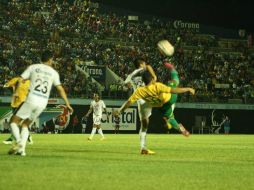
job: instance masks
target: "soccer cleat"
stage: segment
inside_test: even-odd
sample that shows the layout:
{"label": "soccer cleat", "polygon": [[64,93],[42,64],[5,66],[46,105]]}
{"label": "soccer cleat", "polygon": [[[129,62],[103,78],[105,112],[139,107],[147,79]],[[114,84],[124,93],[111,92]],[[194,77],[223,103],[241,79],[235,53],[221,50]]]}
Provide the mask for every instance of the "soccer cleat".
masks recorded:
{"label": "soccer cleat", "polygon": [[188,132],[182,124],[179,124],[179,127],[182,134],[187,137],[190,135],[189,130]]}
{"label": "soccer cleat", "polygon": [[15,153],[15,155],[20,156],[26,156],[26,153],[23,151]]}
{"label": "soccer cleat", "polygon": [[88,140],[91,141],[92,141],[92,138],[89,137]]}
{"label": "soccer cleat", "polygon": [[147,149],[142,149],[141,152],[142,155],[151,155],[155,154],[155,152]]}
{"label": "soccer cleat", "polygon": [[12,144],[13,142],[14,141],[10,138],[8,139],[3,141],[4,144],[9,145],[7,144]]}
{"label": "soccer cleat", "polygon": [[105,137],[103,137],[100,139],[101,141],[105,140]]}
{"label": "soccer cleat", "polygon": [[33,143],[32,136],[29,136],[28,139],[28,144],[32,145]]}
{"label": "soccer cleat", "polygon": [[23,145],[17,144],[15,144],[8,152],[9,155],[11,155],[15,154],[19,151],[22,146]]}
{"label": "soccer cleat", "polygon": [[171,70],[175,67],[170,63],[165,62],[164,65],[164,67],[170,70]]}

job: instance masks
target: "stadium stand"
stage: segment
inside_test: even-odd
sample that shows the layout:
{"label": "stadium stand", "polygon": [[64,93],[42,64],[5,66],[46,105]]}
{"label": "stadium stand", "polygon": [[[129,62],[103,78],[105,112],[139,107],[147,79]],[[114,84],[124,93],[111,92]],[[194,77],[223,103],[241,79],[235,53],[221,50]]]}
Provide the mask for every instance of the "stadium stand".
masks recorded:
{"label": "stadium stand", "polygon": [[[218,102],[229,103],[238,100],[242,103],[254,103],[254,83],[253,78],[254,68],[253,49],[246,39],[227,39],[209,34],[201,34],[195,29],[175,29],[169,21],[154,17],[145,20],[131,21],[125,16],[118,15],[113,12],[102,11],[97,3],[77,0],[72,3],[65,1],[36,1],[23,2],[16,0],[11,1],[1,1],[1,7],[0,21],[1,25],[0,46],[1,53],[0,58],[0,75],[2,79],[0,83],[0,95],[10,95],[9,91],[2,88],[5,82],[21,73],[27,65],[39,62],[38,58],[42,49],[52,49],[55,53],[56,67],[64,80],[63,86],[70,97],[90,97],[91,93],[98,90],[98,85],[75,68],[80,62],[92,61],[99,65],[103,65],[115,72],[123,80],[132,69],[132,61],[138,56],[144,57],[155,69],[159,81],[166,82],[169,78],[167,71],[161,65],[162,59],[156,48],[156,43],[162,39],[169,39],[176,47],[173,63],[177,64],[177,69],[181,77],[181,86],[193,86],[197,89],[197,95],[193,98],[186,95],[180,95],[180,102]],[[105,87],[103,94],[104,98],[126,98],[126,89],[122,88],[120,82]],[[51,96],[56,96],[55,91]]]}

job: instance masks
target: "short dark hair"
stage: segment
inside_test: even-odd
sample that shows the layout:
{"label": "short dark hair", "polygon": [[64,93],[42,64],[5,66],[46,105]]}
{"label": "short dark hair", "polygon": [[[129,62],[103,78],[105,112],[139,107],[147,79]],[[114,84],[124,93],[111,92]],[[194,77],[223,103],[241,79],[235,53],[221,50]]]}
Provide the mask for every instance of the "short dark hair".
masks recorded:
{"label": "short dark hair", "polygon": [[150,72],[146,71],[142,74],[142,80],[144,81],[145,85],[149,84],[153,79],[153,78]]}
{"label": "short dark hair", "polygon": [[101,97],[100,93],[96,92],[93,94],[93,98],[96,94],[99,98],[100,100],[101,98]]}
{"label": "short dark hair", "polygon": [[52,57],[53,59],[53,53],[51,51],[47,50],[43,52],[41,56],[41,60],[42,62],[46,62],[50,60]]}
{"label": "short dark hair", "polygon": [[138,58],[134,60],[134,65],[136,69],[139,68],[141,63],[146,61],[142,58]]}

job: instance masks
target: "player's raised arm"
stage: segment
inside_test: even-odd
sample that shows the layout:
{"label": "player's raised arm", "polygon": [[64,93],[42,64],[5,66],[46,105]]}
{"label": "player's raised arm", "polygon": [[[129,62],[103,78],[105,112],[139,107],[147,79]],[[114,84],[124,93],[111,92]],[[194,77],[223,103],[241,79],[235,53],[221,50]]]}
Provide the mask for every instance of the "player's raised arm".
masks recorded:
{"label": "player's raised arm", "polygon": [[65,102],[66,105],[71,113],[73,113],[73,108],[71,107],[68,99],[64,89],[62,86],[63,85],[57,85],[56,87],[60,96],[62,97]]}
{"label": "player's raised arm", "polygon": [[127,84],[131,82],[134,76],[135,78],[136,76],[141,74],[142,72],[143,70],[144,72],[144,68],[137,68],[139,69],[135,69],[131,74],[129,74],[124,82],[124,84]]}
{"label": "player's raised arm", "polygon": [[141,92],[140,92],[142,87],[141,87],[137,89],[125,103],[116,111],[114,115],[116,116],[120,114],[125,110],[130,107],[130,106],[136,102],[143,97],[141,97]]}
{"label": "player's raised arm", "polygon": [[176,94],[190,92],[193,96],[195,93],[195,89],[187,87],[188,88],[171,88],[171,93],[175,93]]}
{"label": "player's raised arm", "polygon": [[154,83],[155,82],[157,81],[157,77],[153,69],[150,65],[147,65],[146,67],[148,72],[152,75]]}
{"label": "player's raised arm", "polygon": [[117,116],[121,114],[121,113],[132,105],[132,102],[128,100],[116,111],[115,110],[115,114],[113,115]]}

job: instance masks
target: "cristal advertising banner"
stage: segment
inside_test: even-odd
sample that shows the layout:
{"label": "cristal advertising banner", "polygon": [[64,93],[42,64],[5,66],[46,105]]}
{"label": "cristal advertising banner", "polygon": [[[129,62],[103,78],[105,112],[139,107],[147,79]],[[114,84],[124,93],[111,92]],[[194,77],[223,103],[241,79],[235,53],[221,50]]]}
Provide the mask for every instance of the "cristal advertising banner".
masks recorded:
{"label": "cristal advertising banner", "polygon": [[[54,107],[47,108],[41,115],[38,120],[38,126],[40,129],[40,131],[48,132],[52,132],[55,130],[63,131],[65,133],[81,133],[83,125],[82,119],[89,110],[89,105],[83,106],[82,105],[78,106],[73,106],[74,110],[74,114],[70,115],[65,105],[54,105]],[[137,131],[137,108],[127,108],[120,116],[120,130],[125,131]],[[103,113],[101,124],[102,129],[108,131],[115,130],[115,121],[113,117],[112,113],[116,107],[107,106],[107,114]],[[93,125],[93,114],[91,113],[86,124],[85,128],[87,133],[91,132]],[[74,124],[74,120],[75,116],[77,120],[77,124]]]}
{"label": "cristal advertising banner", "polygon": [[[137,126],[137,109],[135,108],[127,108],[120,116],[120,130],[122,130],[135,131]],[[107,111],[109,116],[108,119],[105,113],[103,113],[103,114],[101,122],[103,130],[113,130],[115,129],[115,125],[113,116],[112,115],[112,111],[116,108],[107,107]]]}

